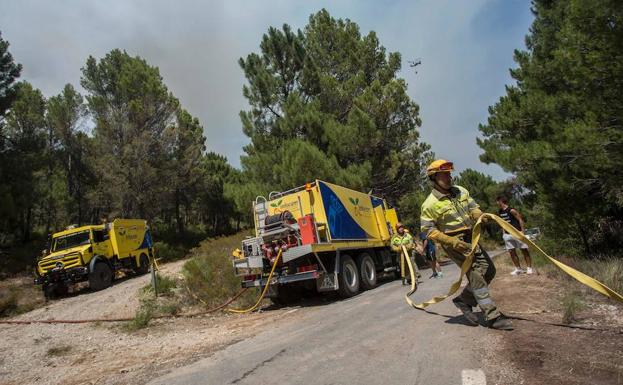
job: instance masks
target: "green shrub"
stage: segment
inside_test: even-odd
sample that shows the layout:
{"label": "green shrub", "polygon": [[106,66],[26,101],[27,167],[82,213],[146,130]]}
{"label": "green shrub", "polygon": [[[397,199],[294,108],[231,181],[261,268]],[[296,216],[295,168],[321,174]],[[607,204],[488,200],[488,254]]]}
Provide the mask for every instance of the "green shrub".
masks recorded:
{"label": "green shrub", "polygon": [[[164,275],[159,274],[161,273],[156,273],[156,279],[157,283],[158,295],[171,295],[173,291],[177,286],[177,282],[174,278]],[[143,293],[150,293],[153,295],[154,291],[151,282],[147,285],[146,285],[141,289]]]}
{"label": "green shrub", "polygon": [[162,241],[154,242],[154,251],[156,258],[166,261],[170,261],[177,260],[184,258],[188,252],[187,248],[180,244],[171,245],[171,244]]}
{"label": "green shrub", "polygon": [[[196,248],[191,251],[192,258],[184,264],[182,271],[192,301],[204,303],[211,307],[219,305],[237,293],[240,289],[240,278],[235,276],[232,264],[231,253],[233,249],[240,248],[242,241],[249,232],[242,232],[235,235],[210,239],[203,242]],[[250,290],[237,301],[239,306],[244,306],[258,297],[254,290]]]}
{"label": "green shrub", "polygon": [[174,315],[178,314],[181,308],[179,301],[175,300],[174,301],[170,301],[159,304],[157,308],[157,312],[161,314],[168,315]]}
{"label": "green shrub", "polygon": [[562,320],[563,324],[569,324],[577,320],[576,317],[577,313],[582,310],[585,306],[580,295],[577,291],[570,291],[563,297],[562,302],[563,313]]}
{"label": "green shrub", "polygon": [[154,315],[154,307],[152,302],[147,304],[142,304],[137,311],[133,320],[128,322],[125,327],[127,331],[133,331],[141,329],[147,327]]}

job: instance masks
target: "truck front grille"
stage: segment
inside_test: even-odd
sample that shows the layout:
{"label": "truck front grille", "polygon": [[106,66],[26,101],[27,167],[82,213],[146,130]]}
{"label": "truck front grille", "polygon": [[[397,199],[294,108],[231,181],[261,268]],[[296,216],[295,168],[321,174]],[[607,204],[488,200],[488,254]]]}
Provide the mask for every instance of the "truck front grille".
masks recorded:
{"label": "truck front grille", "polygon": [[39,262],[39,267],[46,273],[56,267],[58,263],[61,263],[63,269],[66,269],[74,267],[81,266],[80,254],[76,253],[72,253],[66,255],[61,258],[49,260],[44,260]]}

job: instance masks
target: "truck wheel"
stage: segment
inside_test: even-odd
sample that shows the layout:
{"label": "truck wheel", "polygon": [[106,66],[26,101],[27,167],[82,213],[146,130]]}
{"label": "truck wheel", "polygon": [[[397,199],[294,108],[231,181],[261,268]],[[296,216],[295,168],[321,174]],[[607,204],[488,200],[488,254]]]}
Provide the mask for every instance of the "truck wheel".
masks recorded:
{"label": "truck wheel", "polygon": [[359,292],[360,280],[359,272],[357,266],[351,257],[347,255],[343,255],[341,258],[340,268],[340,272],[338,276],[339,285],[338,292],[341,297],[346,298],[352,297]]}
{"label": "truck wheel", "polygon": [[140,265],[135,267],[133,270],[134,270],[135,274],[139,275],[143,275],[149,272],[149,259],[146,254],[141,254],[139,260]]}
{"label": "truck wheel", "polygon": [[359,255],[358,262],[358,268],[360,273],[361,281],[361,285],[364,290],[369,290],[375,288],[377,284],[377,276],[376,267],[374,262],[371,256],[367,253],[363,253]]}
{"label": "truck wheel", "polygon": [[94,267],[93,271],[90,272],[89,277],[89,285],[91,289],[96,291],[104,289],[108,287],[112,284],[113,273],[110,267],[104,262],[97,262]]}

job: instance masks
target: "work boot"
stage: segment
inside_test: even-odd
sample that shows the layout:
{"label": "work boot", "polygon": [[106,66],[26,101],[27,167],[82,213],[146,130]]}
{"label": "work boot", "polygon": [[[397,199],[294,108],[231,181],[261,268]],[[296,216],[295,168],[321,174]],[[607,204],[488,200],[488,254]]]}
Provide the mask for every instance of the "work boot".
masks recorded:
{"label": "work boot", "polygon": [[501,315],[493,319],[488,321],[488,326],[493,329],[502,330],[513,330],[513,326],[511,320],[504,316],[505,315]]}
{"label": "work boot", "polygon": [[478,317],[472,312],[472,307],[466,304],[458,297],[455,297],[452,301],[457,308],[462,312],[464,317],[466,321],[469,326],[479,326]]}

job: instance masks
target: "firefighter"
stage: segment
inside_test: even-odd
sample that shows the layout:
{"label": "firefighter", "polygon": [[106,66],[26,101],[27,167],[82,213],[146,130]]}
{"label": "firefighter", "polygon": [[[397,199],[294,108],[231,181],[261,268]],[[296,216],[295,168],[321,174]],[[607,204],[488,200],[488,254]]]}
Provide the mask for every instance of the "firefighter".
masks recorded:
{"label": "firefighter", "polygon": [[402,223],[398,222],[395,227],[396,231],[391,240],[391,246],[392,250],[398,253],[400,257],[400,273],[402,280],[402,284],[410,283],[410,275],[406,275],[408,264],[407,266],[402,247],[403,244],[409,253],[409,257],[415,270],[416,277],[420,278],[420,274],[417,268],[413,255],[413,251],[419,252],[422,248],[416,241],[406,228],[404,227]]}
{"label": "firefighter", "polygon": [[[422,205],[421,212],[421,230],[427,234],[427,238],[441,245],[448,255],[457,265],[461,266],[471,249],[471,230],[476,221],[482,214],[478,204],[471,198],[467,189],[452,184],[453,163],[445,160],[440,159],[432,162],[427,169],[427,175],[433,187],[432,191]],[[495,267],[489,256],[479,245],[474,254],[472,264],[466,274],[469,283],[461,294],[453,299],[453,303],[463,314],[468,324],[472,326],[478,326],[478,318],[473,312],[473,307],[478,306],[484,314],[488,326],[495,329],[512,330],[512,323],[497,308],[490,295],[488,285],[495,275]]]}

